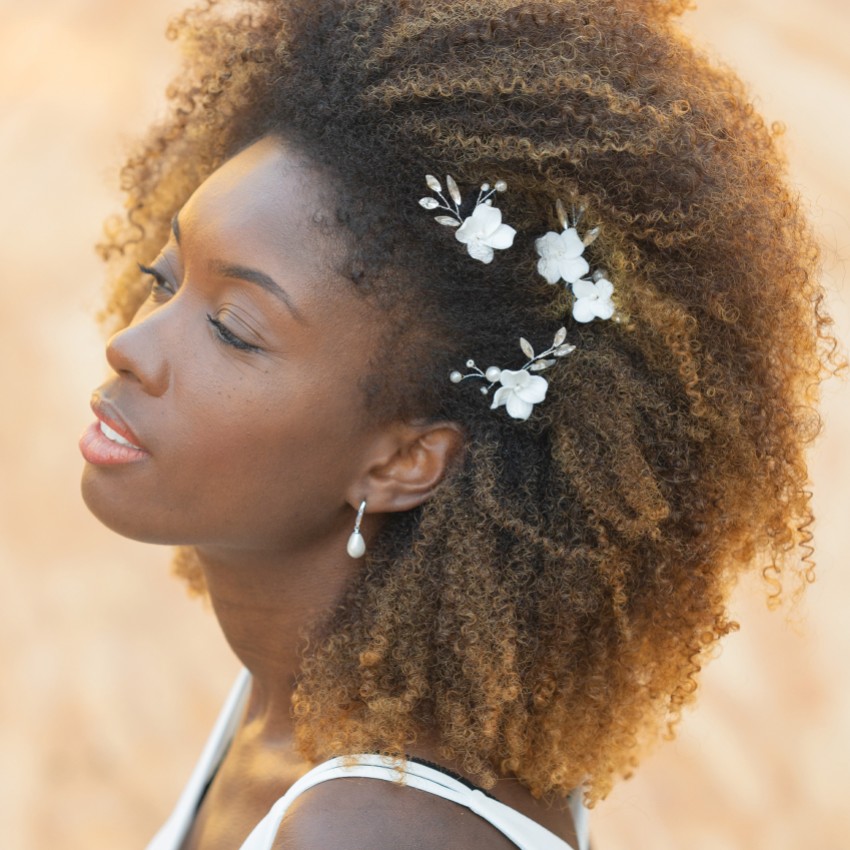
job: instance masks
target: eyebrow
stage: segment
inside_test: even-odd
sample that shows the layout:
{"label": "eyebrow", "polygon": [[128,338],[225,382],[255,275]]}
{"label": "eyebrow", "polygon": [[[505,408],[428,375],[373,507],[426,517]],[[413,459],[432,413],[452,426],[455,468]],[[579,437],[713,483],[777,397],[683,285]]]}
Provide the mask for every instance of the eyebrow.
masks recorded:
{"label": "eyebrow", "polygon": [[236,264],[232,264],[219,260],[212,260],[209,265],[212,271],[224,277],[249,282],[257,285],[277,298],[286,306],[297,321],[304,321],[303,316],[284,289],[265,273],[258,270]]}
{"label": "eyebrow", "polygon": [[[260,271],[236,264],[227,263],[219,260],[212,260],[209,265],[212,271],[228,278],[254,283],[278,298],[290,311],[297,320],[303,322],[304,318],[283,288],[268,275]],[[178,245],[180,245],[181,234],[179,222],[179,210],[172,219],[171,230]]]}

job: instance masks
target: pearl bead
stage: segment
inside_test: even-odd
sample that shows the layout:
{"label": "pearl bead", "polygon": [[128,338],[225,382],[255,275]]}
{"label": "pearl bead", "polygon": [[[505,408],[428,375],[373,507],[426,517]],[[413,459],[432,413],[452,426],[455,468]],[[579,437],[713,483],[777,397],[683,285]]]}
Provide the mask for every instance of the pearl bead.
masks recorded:
{"label": "pearl bead", "polygon": [[469,368],[474,368],[475,364],[474,360],[470,359],[466,362],[466,366]]}
{"label": "pearl bead", "polygon": [[498,180],[495,185],[495,190],[500,193],[506,192],[507,188],[507,183],[503,180]]}
{"label": "pearl bead", "polygon": [[456,383],[460,383],[462,379],[462,374],[458,371],[452,371],[450,374],[450,378],[451,382]]}
{"label": "pearl bead", "polygon": [[487,380],[493,383],[497,382],[500,378],[501,372],[501,368],[494,366],[490,366],[486,371],[485,375]]}
{"label": "pearl bead", "polygon": [[365,554],[366,548],[365,541],[362,535],[358,532],[353,532],[350,536],[348,540],[346,549],[349,556],[356,559],[361,557]]}

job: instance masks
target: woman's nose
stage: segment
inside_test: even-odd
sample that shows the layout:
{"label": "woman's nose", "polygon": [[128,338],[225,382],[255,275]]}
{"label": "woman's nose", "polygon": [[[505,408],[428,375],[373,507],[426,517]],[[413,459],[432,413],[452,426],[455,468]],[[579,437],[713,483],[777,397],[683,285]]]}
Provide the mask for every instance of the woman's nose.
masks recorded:
{"label": "woman's nose", "polygon": [[122,377],[137,381],[145,392],[153,396],[162,396],[168,388],[170,381],[170,367],[162,334],[160,316],[154,313],[120,331],[111,337],[106,346],[106,358],[112,369]]}

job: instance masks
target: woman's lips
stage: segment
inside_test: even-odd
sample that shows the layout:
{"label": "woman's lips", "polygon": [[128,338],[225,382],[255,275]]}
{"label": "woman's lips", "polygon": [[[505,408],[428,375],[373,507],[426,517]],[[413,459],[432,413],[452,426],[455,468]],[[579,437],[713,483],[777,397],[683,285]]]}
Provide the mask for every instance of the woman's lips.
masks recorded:
{"label": "woman's lips", "polygon": [[80,439],[79,446],[84,459],[90,463],[98,465],[114,465],[134,462],[145,459],[150,456],[148,452],[132,445],[128,445],[117,442],[107,436],[103,429],[109,427],[98,421],[91,424]]}
{"label": "woman's lips", "polygon": [[91,405],[97,419],[84,433],[79,444],[81,452],[86,461],[99,465],[113,465],[136,462],[149,457],[150,453],[138,444],[138,439],[112,408],[96,394],[93,398]]}

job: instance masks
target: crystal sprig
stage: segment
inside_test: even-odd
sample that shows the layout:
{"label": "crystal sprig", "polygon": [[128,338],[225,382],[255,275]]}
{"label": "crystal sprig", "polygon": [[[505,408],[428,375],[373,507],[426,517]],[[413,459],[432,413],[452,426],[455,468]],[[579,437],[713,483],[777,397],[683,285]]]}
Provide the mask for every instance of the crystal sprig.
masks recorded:
{"label": "crystal sprig", "polygon": [[[556,364],[557,359],[568,355],[574,351],[576,347],[566,342],[567,331],[565,327],[561,327],[556,333],[552,344],[548,349],[536,355],[533,346],[524,338],[520,338],[519,344],[522,351],[529,360],[519,369],[531,372],[541,372]],[[481,393],[485,395],[500,381],[502,369],[496,366],[487,367],[486,372],[476,365],[475,361],[471,359],[466,362],[466,367],[474,371],[464,374],[457,370],[450,372],[450,380],[456,385],[469,378],[481,379],[488,382],[488,386],[481,388]]]}
{"label": "crystal sprig", "polygon": [[[435,215],[435,220],[443,226],[459,227],[465,220],[460,211],[462,203],[462,197],[456,182],[451,175],[446,175],[446,183],[449,199],[443,193],[443,188],[439,180],[435,176],[428,174],[426,178],[426,184],[438,197],[424,197],[419,200],[419,204],[427,210],[443,210],[450,215]],[[475,204],[475,208],[483,204],[491,205],[494,192],[504,193],[507,189],[507,183],[503,180],[498,180],[492,187],[486,182],[482,184]]]}
{"label": "crystal sprig", "polygon": [[[561,199],[557,199],[556,204],[556,214],[563,230],[566,230],[571,227],[577,230],[579,224],[586,210],[582,204],[578,207],[571,205],[570,214],[567,213],[564,203]],[[582,243],[586,246],[591,245],[597,238],[601,229],[597,226],[588,231],[581,239]]]}

